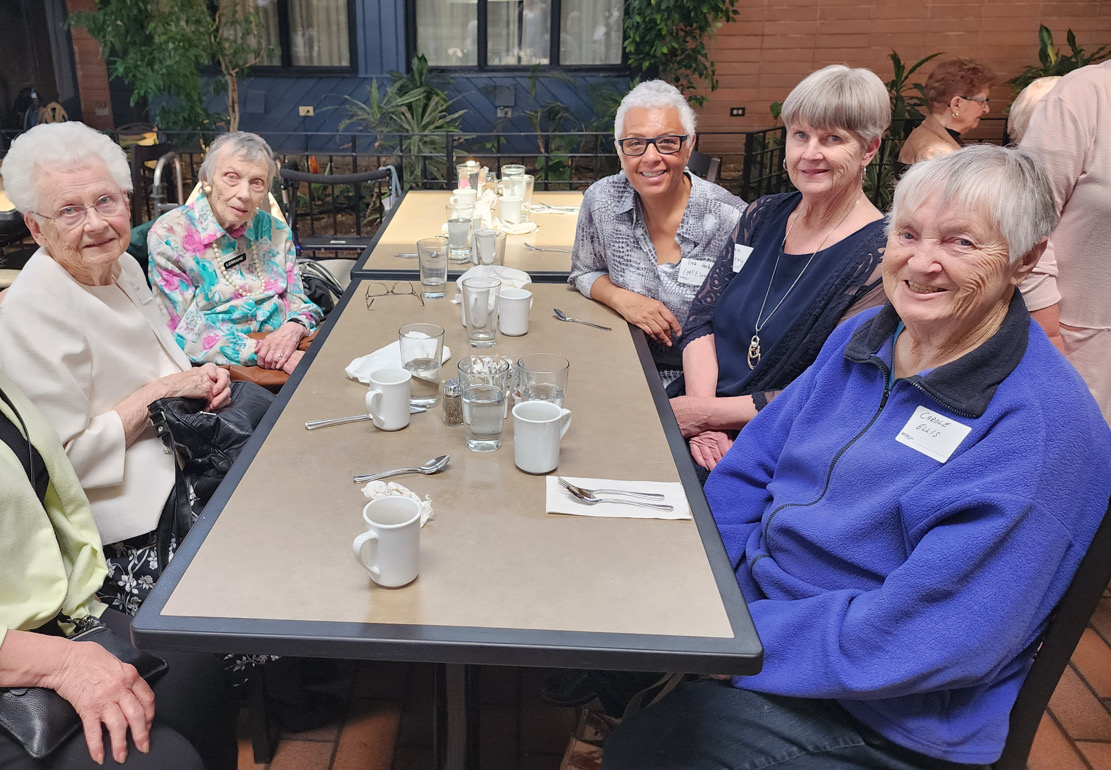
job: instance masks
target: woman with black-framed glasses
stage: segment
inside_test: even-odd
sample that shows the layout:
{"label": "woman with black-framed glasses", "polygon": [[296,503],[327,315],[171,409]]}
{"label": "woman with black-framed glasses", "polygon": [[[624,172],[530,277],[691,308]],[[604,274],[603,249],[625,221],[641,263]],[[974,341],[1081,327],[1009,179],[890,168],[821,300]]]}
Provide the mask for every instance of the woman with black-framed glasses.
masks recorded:
{"label": "woman with black-framed glasses", "polygon": [[746,204],[726,190],[693,175],[685,169],[696,140],[694,113],[678,90],[661,80],[638,84],[622,101],[615,119],[615,142],[623,171],[594,183],[584,194],[573,251],[569,282],[587,296],[611,307],[647,334],[652,355],[665,383],[677,378],[682,366],[677,344],[692,298],[735,227]]}
{"label": "woman with black-framed glasses", "polygon": [[900,151],[897,172],[901,174],[908,166],[926,159],[958,150],[963,146],[962,135],[976,127],[981,118],[989,112],[989,92],[995,81],[995,74],[986,64],[970,59],[957,57],[944,60],[933,69],[925,85],[925,93],[931,112],[910,134]]}

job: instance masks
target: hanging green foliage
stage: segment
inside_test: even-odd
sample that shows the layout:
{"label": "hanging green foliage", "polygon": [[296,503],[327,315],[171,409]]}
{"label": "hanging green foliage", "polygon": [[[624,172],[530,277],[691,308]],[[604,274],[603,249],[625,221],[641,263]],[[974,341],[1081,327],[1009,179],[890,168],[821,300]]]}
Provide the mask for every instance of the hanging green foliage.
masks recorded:
{"label": "hanging green foliage", "polygon": [[672,83],[696,106],[702,105],[708,97],[696,91],[703,82],[712,92],[718,85],[715,66],[709,57],[707,43],[724,23],[737,19],[736,0],[627,0],[624,21],[624,44],[630,67],[645,79],[659,78]]}
{"label": "hanging green foliage", "polygon": [[1070,50],[1067,54],[1060,51],[1054,45],[1052,30],[1041,24],[1038,35],[1039,39],[1038,57],[1040,62],[1038,66],[1028,65],[1021,74],[1009,81],[1016,95],[1031,82],[1039,78],[1049,76],[1060,76],[1087,65],[1100,62],[1111,57],[1111,48],[1103,46],[1090,53],[1078,45],[1074,33],[1071,28],[1067,30],[1067,42]]}

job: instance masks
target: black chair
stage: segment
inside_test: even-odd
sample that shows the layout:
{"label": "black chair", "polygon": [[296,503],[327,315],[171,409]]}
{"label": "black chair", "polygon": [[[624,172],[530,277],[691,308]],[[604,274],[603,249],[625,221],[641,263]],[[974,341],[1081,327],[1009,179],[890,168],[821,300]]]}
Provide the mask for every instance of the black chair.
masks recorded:
{"label": "black chair", "polygon": [[[298,254],[316,258],[320,252],[362,251],[371,243],[374,234],[364,233],[366,216],[376,209],[382,213],[384,195],[381,188],[364,189],[366,185],[386,181],[386,195],[396,195],[398,190],[397,175],[394,166],[386,166],[372,171],[347,174],[315,174],[284,167],[279,169],[286,219],[292,231]],[[308,184],[307,196],[299,196],[301,184]],[[304,212],[298,212],[300,200],[304,200]],[[346,225],[353,217],[353,225]]]}
{"label": "black chair", "polygon": [[712,183],[716,182],[720,171],[721,159],[697,151],[693,151],[686,167],[694,174],[699,176]]}
{"label": "black chair", "polygon": [[1109,507],[1069,587],[1051,616],[1030,671],[1023,683],[1011,712],[1009,730],[1003,753],[994,766],[995,770],[1025,770],[1029,752],[1040,722],[1050,699],[1111,577],[1111,507]]}

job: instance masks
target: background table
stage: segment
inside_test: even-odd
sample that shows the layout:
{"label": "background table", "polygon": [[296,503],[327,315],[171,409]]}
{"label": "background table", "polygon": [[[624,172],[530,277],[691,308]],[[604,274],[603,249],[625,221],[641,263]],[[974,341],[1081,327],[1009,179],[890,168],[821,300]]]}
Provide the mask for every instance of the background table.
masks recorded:
{"label": "background table", "polygon": [[[348,362],[396,339],[396,328],[415,320],[441,323],[452,352],[448,374],[469,350],[456,304],[401,295],[379,298],[367,309],[362,285],[354,283],[133,622],[133,637],[142,647],[478,664],[742,673],[759,671],[763,652],[639,330],[631,330],[614,312],[565,286],[535,283],[530,333],[520,338],[500,337],[493,352],[515,358],[529,352],[560,352],[572,361],[565,405],[575,414],[562,446],[559,474],[629,480],[684,481],[694,520],[618,519],[545,514],[544,477],[524,474],[513,465],[511,421],[507,421],[501,450],[481,455],[465,449],[461,426],[443,426],[440,407],[416,416],[404,431],[384,433],[365,422],[306,432],[305,420],[362,413],[366,387],[344,377]],[[420,578],[405,588],[381,589],[351,556],[350,541],[364,529],[360,512],[366,501],[352,475],[418,463],[446,451],[453,457],[446,471],[434,476],[413,475],[396,479],[421,496],[431,495],[436,519],[422,530]],[[577,317],[614,327],[610,333],[553,319],[553,305]]]}
{"label": "background table", "polygon": [[[353,278],[415,279],[419,277],[419,267],[416,258],[398,258],[397,254],[416,254],[416,240],[441,234],[441,227],[445,221],[445,207],[452,193],[445,191],[409,191],[383,224],[371,245],[363,252],[352,271]],[[530,219],[539,226],[538,231],[524,235],[507,235],[505,265],[529,272],[534,281],[563,282],[570,271],[570,252],[532,252],[524,246],[525,241],[537,247],[556,247],[570,249],[574,242],[577,214],[534,210]],[[558,206],[580,206],[583,193],[576,191],[534,192],[532,202]],[[456,275],[471,267],[471,263],[461,264],[449,263],[449,274]]]}

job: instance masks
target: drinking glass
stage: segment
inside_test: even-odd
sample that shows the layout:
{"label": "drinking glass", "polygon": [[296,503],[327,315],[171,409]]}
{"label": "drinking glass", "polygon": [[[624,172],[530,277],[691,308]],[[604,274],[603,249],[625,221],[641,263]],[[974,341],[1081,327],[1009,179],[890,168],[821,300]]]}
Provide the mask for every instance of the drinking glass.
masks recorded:
{"label": "drinking glass", "polygon": [[422,293],[425,298],[444,298],[448,266],[448,238],[437,236],[418,240],[417,245]]}
{"label": "drinking glass", "polygon": [[459,361],[457,366],[463,390],[464,439],[468,449],[478,452],[493,452],[501,446],[501,437],[508,391],[508,381],[511,362],[503,357],[489,356],[468,356]]}
{"label": "drinking glass", "polygon": [[471,257],[471,239],[473,224],[474,207],[450,203],[445,206],[447,221],[449,249],[449,257],[451,261],[456,263],[469,261]]}
{"label": "drinking glass", "polygon": [[491,229],[477,229],[473,234],[475,261],[480,265],[504,265],[507,233]]}
{"label": "drinking glass", "polygon": [[482,348],[495,346],[501,283],[498,279],[482,277],[467,278],[461,282],[464,319],[467,327],[468,346]]}
{"label": "drinking glass", "polygon": [[551,402],[563,407],[569,372],[569,361],[562,356],[545,353],[535,353],[522,356],[518,361],[518,376],[521,401],[539,400]]}
{"label": "drinking glass", "polygon": [[399,328],[399,342],[402,365],[411,375],[410,404],[430,407],[438,401],[441,373],[441,365],[445,330],[442,326],[430,323],[414,323]]}

